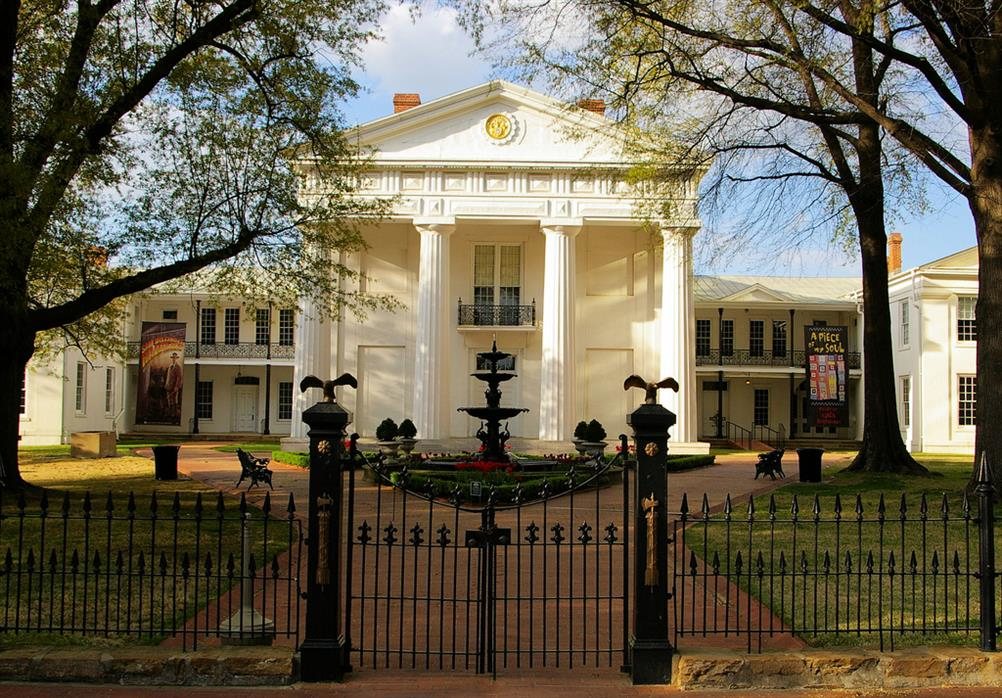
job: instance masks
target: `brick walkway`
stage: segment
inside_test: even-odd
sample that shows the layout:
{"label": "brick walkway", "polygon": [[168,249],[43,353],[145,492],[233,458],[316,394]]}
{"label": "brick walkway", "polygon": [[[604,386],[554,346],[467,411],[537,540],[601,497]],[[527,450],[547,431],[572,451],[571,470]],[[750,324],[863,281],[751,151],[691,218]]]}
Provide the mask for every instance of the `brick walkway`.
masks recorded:
{"label": "brick walkway", "polygon": [[[368,633],[371,643],[379,635],[380,653],[372,656],[382,666],[385,659],[393,668],[407,668],[412,663],[409,659],[417,654],[420,660],[413,662],[420,669],[427,661],[434,669],[436,649],[445,652],[448,658],[454,651],[464,655],[469,652],[470,638],[459,637],[458,647],[449,647],[435,628],[438,617],[402,601],[393,603],[393,614],[400,613],[400,621],[395,614],[391,624],[376,623],[374,616],[376,607],[373,600],[369,624],[358,635]],[[783,481],[753,480],[755,454],[718,455],[715,466],[670,475],[669,481],[669,507],[671,511],[678,511],[683,491],[689,493],[690,508],[697,508],[704,492],[713,510],[721,507],[729,493],[735,506],[741,507],[750,495],[765,494]],[[551,634],[559,626],[566,639],[572,631],[582,638],[577,645],[591,664],[619,666],[618,658],[595,651],[594,659],[583,650],[589,647],[607,646],[615,638],[611,646],[622,647],[621,605],[611,602],[604,605],[598,604],[603,614],[599,620],[598,607],[593,611],[586,604],[572,611],[565,602],[564,612],[547,611],[551,619]],[[695,586],[689,586],[679,598],[684,605],[681,611],[689,618],[722,618],[723,614],[734,615],[735,609],[740,610],[742,627],[754,630],[759,627],[781,629],[782,623],[753,599],[732,584],[727,583],[721,588],[704,590],[698,581]],[[211,443],[198,442],[184,445],[180,452],[179,471],[225,492],[236,495],[243,491],[234,488],[240,469],[235,454],[216,452]],[[273,507],[284,507],[290,493],[294,496],[298,507],[298,515],[305,518],[309,472],[300,468],[273,462],[275,490],[272,494]],[[463,576],[461,567],[458,573],[442,564],[441,568],[428,569],[428,561],[419,562],[416,555],[406,563],[415,567],[406,575],[401,567],[401,582],[386,583],[389,594],[403,598],[413,579],[414,589],[418,591],[417,580],[427,578],[420,594],[432,597],[441,577]],[[747,636],[697,636],[681,637],[679,644],[682,650],[710,649],[745,649]],[[375,486],[358,482],[356,494],[356,521],[376,515]],[[609,486],[601,491],[599,508],[610,515],[622,517],[622,489]],[[804,646],[798,639],[788,634],[781,633],[767,640],[770,649],[796,649]],[[526,641],[526,628],[508,630],[505,617],[499,620],[499,627],[504,623],[503,642],[531,644],[531,634]],[[552,573],[556,560],[550,558],[549,574],[542,559],[533,560],[534,574],[544,578]],[[464,528],[475,528],[478,523],[473,515],[463,515],[463,520],[450,523],[458,534]],[[595,565],[614,565],[612,560],[601,562],[595,558],[590,567],[577,569],[580,576],[590,578],[599,572]],[[567,505],[567,500],[556,500],[549,504],[547,515],[560,516]],[[522,509],[523,524],[532,518],[541,516],[540,504]],[[267,490],[256,488],[247,493],[249,503],[260,505]],[[408,527],[412,520],[424,521],[426,509],[419,511],[412,507],[406,516]],[[848,454],[828,454],[825,459],[828,466],[848,459]],[[551,588],[543,586],[544,592],[554,597],[566,593],[565,587]],[[433,643],[431,651],[422,657],[422,638]],[[463,626],[463,619],[458,614],[447,623]],[[427,514],[429,531],[439,524]],[[435,614],[444,613],[446,604],[437,604]],[[537,653],[533,665],[539,666],[541,657]],[[431,618],[431,624],[423,622],[426,614]],[[392,507],[401,506],[393,496]],[[592,614],[596,616],[594,624],[589,625]],[[507,676],[514,669],[511,665],[505,672]],[[520,609],[524,617],[528,618],[528,611]],[[796,471],[790,462],[787,471]],[[555,658],[551,656],[548,665],[552,666]],[[464,668],[462,657],[457,668]],[[403,539],[407,534],[405,529],[400,535]],[[418,639],[413,643],[407,636]],[[372,666],[371,660],[362,665]],[[408,614],[406,625],[402,619]],[[528,663],[528,652],[523,662]],[[449,664],[440,657],[439,662]],[[535,617],[538,624],[540,612]],[[353,645],[359,638],[353,637]]]}

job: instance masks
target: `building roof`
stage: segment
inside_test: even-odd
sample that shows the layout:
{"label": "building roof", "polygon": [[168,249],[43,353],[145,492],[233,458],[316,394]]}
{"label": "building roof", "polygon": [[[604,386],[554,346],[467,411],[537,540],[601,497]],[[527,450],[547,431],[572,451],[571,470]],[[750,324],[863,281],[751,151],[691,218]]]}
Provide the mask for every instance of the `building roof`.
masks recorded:
{"label": "building roof", "polygon": [[825,305],[845,303],[855,303],[850,295],[861,287],[861,280],[856,277],[790,277],[733,275],[713,276],[697,275],[694,280],[694,299],[696,303],[714,303],[741,302]]}

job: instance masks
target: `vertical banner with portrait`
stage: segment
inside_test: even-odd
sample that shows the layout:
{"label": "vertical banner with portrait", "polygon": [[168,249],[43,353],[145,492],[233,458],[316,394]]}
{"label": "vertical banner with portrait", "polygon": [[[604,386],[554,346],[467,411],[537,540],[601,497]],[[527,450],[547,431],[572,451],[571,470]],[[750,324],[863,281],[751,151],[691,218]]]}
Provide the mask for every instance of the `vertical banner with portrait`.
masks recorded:
{"label": "vertical banner with portrait", "polygon": [[847,392],[848,376],[846,358],[848,328],[844,326],[823,326],[813,325],[805,327],[805,345],[808,398],[807,423],[809,427],[845,427],[849,425]]}
{"label": "vertical banner with portrait", "polygon": [[143,322],[141,335],[137,402],[135,424],[180,426],[184,368],[183,370],[186,330],[185,323]]}

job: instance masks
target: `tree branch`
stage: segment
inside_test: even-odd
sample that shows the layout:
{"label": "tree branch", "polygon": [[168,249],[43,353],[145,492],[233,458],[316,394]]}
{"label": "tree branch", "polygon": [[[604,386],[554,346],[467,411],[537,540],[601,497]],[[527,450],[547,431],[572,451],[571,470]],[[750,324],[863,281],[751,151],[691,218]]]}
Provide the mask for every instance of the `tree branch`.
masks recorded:
{"label": "tree branch", "polygon": [[236,239],[228,244],[197,256],[166,265],[145,270],[112,281],[102,286],[87,290],[72,300],[57,306],[33,309],[28,312],[28,322],[35,332],[61,327],[98,310],[117,298],[144,290],[152,286],[199,270],[209,265],[232,257],[246,250],[263,232],[244,228]]}

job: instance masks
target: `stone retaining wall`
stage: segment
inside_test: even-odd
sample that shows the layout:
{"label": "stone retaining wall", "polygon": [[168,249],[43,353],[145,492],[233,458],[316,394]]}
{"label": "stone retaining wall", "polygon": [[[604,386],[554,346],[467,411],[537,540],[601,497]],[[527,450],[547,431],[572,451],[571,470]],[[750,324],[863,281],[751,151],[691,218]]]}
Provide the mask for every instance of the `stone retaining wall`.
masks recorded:
{"label": "stone retaining wall", "polygon": [[684,689],[785,688],[913,688],[951,686],[1002,686],[1002,654],[985,653],[967,648],[932,648],[903,650],[883,653],[863,650],[814,651],[749,654],[734,652],[697,653],[675,655],[673,669],[673,684]]}
{"label": "stone retaining wall", "polygon": [[222,648],[183,653],[177,650],[152,647],[117,648],[107,649],[17,648],[0,652],[0,680],[12,681],[104,683],[128,685],[246,686],[253,685],[287,685],[293,682],[294,664],[292,648]]}

